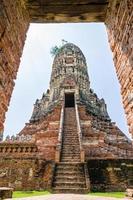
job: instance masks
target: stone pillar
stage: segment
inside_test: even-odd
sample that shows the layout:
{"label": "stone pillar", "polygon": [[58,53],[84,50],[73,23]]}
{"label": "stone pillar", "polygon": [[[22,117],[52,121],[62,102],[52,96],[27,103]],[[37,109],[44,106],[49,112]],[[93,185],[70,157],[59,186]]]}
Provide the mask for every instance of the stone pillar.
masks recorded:
{"label": "stone pillar", "polygon": [[108,9],[106,21],[106,24],[109,41],[113,55],[114,62],[118,78],[121,88],[121,93],[124,107],[127,118],[127,120],[129,127],[129,131],[133,136],[133,1],[131,0],[113,0],[115,1],[110,1],[110,5]]}
{"label": "stone pillar", "polygon": [[0,133],[2,134],[4,128],[3,125],[5,118],[5,114],[8,108],[8,107],[13,89],[14,85],[14,79],[16,79],[16,77],[19,65],[26,36],[26,34],[29,24],[29,19],[28,14],[26,10],[24,0],[1,0],[0,3]]}

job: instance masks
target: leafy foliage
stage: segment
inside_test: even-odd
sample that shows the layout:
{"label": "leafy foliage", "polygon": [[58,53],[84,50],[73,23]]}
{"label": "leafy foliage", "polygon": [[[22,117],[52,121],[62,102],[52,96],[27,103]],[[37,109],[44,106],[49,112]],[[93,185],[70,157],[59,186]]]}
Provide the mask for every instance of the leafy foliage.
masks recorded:
{"label": "leafy foliage", "polygon": [[58,55],[56,54],[59,52],[61,48],[61,46],[58,47],[57,45],[53,47],[52,47],[50,52],[52,56]]}

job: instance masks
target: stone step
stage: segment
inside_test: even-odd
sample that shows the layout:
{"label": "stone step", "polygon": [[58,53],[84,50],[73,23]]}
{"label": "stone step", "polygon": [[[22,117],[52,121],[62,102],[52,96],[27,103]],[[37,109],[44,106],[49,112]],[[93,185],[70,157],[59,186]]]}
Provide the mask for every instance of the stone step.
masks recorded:
{"label": "stone step", "polygon": [[58,176],[54,179],[56,183],[56,181],[64,182],[62,181],[67,182],[73,182],[71,181],[78,182],[84,182],[85,181],[85,177],[79,176],[81,177],[72,176],[74,177],[67,177],[69,176],[65,177],[64,176],[60,177],[62,176]]}
{"label": "stone step", "polygon": [[65,132],[63,135],[64,140],[66,138],[77,138],[78,139],[79,138],[77,133],[73,134],[74,133],[67,131],[69,132]]}
{"label": "stone step", "polygon": [[67,158],[71,157],[69,158],[75,158],[80,157],[80,153],[76,152],[78,153],[74,152],[76,153],[72,152],[68,151],[69,152],[65,151],[62,151],[61,156],[62,157],[69,157]]}
{"label": "stone step", "polygon": [[61,161],[64,162],[71,162],[69,161],[73,162],[72,161],[76,162],[77,160],[77,162],[80,161],[80,158],[74,158],[76,159],[72,158],[63,157],[62,159],[61,157]]}
{"label": "stone step", "polygon": [[78,144],[76,143],[66,143],[66,141],[65,141],[61,144],[65,144],[66,145],[62,145],[62,149],[66,149],[64,148],[68,149],[71,148],[72,149],[76,149],[80,150],[80,148]]}
{"label": "stone step", "polygon": [[62,148],[68,148],[72,147],[72,146],[80,149],[79,145],[76,144],[78,143],[72,145],[70,144],[64,144],[66,145]]}
{"label": "stone step", "polygon": [[[82,177],[80,176],[84,177],[85,176],[84,171],[83,169],[75,169],[77,168],[74,169],[70,168],[72,169],[68,168],[56,168],[56,170],[55,175],[56,173],[61,175],[60,176],[64,175],[62,176],[65,177],[63,176],[68,177],[74,177],[72,176],[78,177]],[[65,174],[63,173],[67,173],[67,175]]]}
{"label": "stone step", "polygon": [[75,132],[68,131],[66,132],[64,132],[64,136],[67,137],[71,137],[74,138],[72,137],[76,138],[74,137],[78,138],[78,136],[77,132],[73,133]]}
{"label": "stone step", "polygon": [[71,155],[75,156],[79,156],[80,155],[80,151],[76,150],[70,150],[68,151],[67,149],[63,149],[61,155],[64,156],[69,155],[73,156]]}
{"label": "stone step", "polygon": [[[70,130],[68,131],[73,131],[77,132],[77,124],[73,124],[67,123],[66,125],[66,122],[63,126],[65,130],[63,131]],[[72,126],[67,126],[70,125]]]}
{"label": "stone step", "polygon": [[70,142],[70,144],[72,144],[76,145],[76,143],[78,148],[79,144],[79,140],[77,139],[75,139],[65,138],[63,142],[63,144],[66,142]]}
{"label": "stone step", "polygon": [[79,140],[75,140],[65,139],[62,144],[63,144],[63,148],[65,145],[65,144],[74,145],[74,146],[78,144],[79,147]]}
{"label": "stone step", "polygon": [[55,187],[54,189],[53,187],[53,192],[56,193],[68,193],[72,194],[70,193],[74,194],[72,193],[76,194],[80,194],[87,193],[88,192],[87,188],[68,188],[64,187],[66,188],[60,187]]}
{"label": "stone step", "polygon": [[67,135],[63,135],[63,139],[65,140],[66,139],[74,139],[79,140],[79,137],[77,136],[71,136],[70,134],[70,136],[66,134]]}
{"label": "stone step", "polygon": [[[65,140],[64,142],[63,140],[62,147],[65,148],[65,145],[70,145],[75,147],[76,146],[76,144],[78,149],[81,148],[79,146],[79,141],[73,140],[74,141],[70,140]],[[77,144],[78,144],[78,145],[77,145]]]}
{"label": "stone step", "polygon": [[65,179],[69,177],[69,180],[71,176],[73,179],[77,178],[75,179],[80,179],[85,178],[85,176],[83,172],[74,171],[74,172],[69,173],[69,171],[57,171],[55,174],[56,176],[54,180],[59,179],[57,178],[61,179],[64,178]]}
{"label": "stone step", "polygon": [[[63,140],[63,144],[70,145],[74,145],[74,146],[78,144],[79,146],[79,141],[73,140],[75,141],[69,140],[65,140],[64,142]],[[70,141],[71,141],[71,142],[70,143]]]}
{"label": "stone step", "polygon": [[73,163],[64,163],[66,164],[62,163],[64,164],[60,164],[56,166],[56,169],[63,169],[61,168],[66,169],[71,169],[80,170],[85,168],[81,165],[78,165],[78,163],[73,165]]}
{"label": "stone step", "polygon": [[72,171],[72,173],[69,173],[69,170],[62,170],[58,171],[54,174],[56,174],[55,180],[56,178],[63,179],[63,178],[66,179],[72,180],[79,179],[84,179],[85,181],[85,176],[84,172],[76,171]]}
{"label": "stone step", "polygon": [[68,163],[63,162],[59,162],[57,166],[64,166],[62,165],[67,166],[71,166],[75,167],[73,166],[78,167],[82,166],[83,168],[84,164],[85,163],[77,162],[68,162],[70,163],[66,162]]}
{"label": "stone step", "polygon": [[61,161],[64,162],[71,162],[69,161],[73,162],[71,161],[76,162],[80,162],[80,158],[78,159],[68,158],[70,159],[66,158],[61,158]]}
{"label": "stone step", "polygon": [[65,176],[63,175],[68,176],[76,176],[81,175],[79,176],[83,175],[84,177],[84,171],[80,171],[76,170],[78,171],[74,171],[70,170],[72,171],[68,170],[57,170],[55,173],[56,175]]}
{"label": "stone step", "polygon": [[56,167],[56,170],[58,171],[61,170],[59,171],[64,171],[68,172],[66,171],[70,172],[68,171],[73,172],[81,172],[82,173],[84,169],[83,168],[79,168],[78,166],[78,168],[74,167],[73,168],[68,166],[69,167],[65,167],[61,166],[60,167]]}
{"label": "stone step", "polygon": [[79,138],[77,133],[72,133],[74,132],[66,131],[68,132],[64,132],[63,137],[64,135],[66,139],[66,137],[73,138]]}
{"label": "stone step", "polygon": [[67,137],[64,136],[63,140],[65,141],[68,140],[72,141],[70,140],[74,141],[79,142],[79,138],[77,137],[71,137],[67,136]]}
{"label": "stone step", "polygon": [[64,133],[63,136],[71,138],[79,138],[77,133],[75,133],[67,131],[67,132]]}
{"label": "stone step", "polygon": [[64,132],[63,136],[64,135],[66,137],[77,137],[78,139],[78,134],[73,132],[68,131]]}
{"label": "stone step", "polygon": [[63,157],[67,158],[65,157],[70,158],[75,158],[73,159],[78,158],[80,158],[80,154],[78,153],[79,154],[69,153],[71,152],[65,154],[61,154],[61,157]]}
{"label": "stone step", "polygon": [[[71,124],[73,128],[73,126],[76,126],[77,125],[77,122],[73,122],[73,121],[76,121],[76,118],[71,119],[71,122],[70,119],[69,120],[66,117],[64,118],[64,125]],[[69,118],[70,118],[70,117]]]}
{"label": "stone step", "polygon": [[65,157],[70,158],[75,158],[73,159],[78,158],[80,158],[80,154],[79,153],[75,154],[77,153],[73,154],[75,153],[69,153],[71,152],[67,153],[68,152],[64,153],[64,151],[61,155],[61,157],[63,157],[67,158]]}
{"label": "stone step", "polygon": [[80,148],[79,145],[75,144],[76,143],[72,144],[68,143],[62,143],[66,145],[62,145],[62,149],[68,149],[68,151],[70,147],[72,150],[78,150],[79,152]]}
{"label": "stone step", "polygon": [[[77,123],[73,123],[73,122],[67,121],[67,122],[66,121],[63,123],[63,127],[67,129],[73,130],[75,127],[77,131]],[[68,126],[68,125],[71,125],[71,126]],[[66,120],[66,119],[65,119]],[[75,120],[76,120],[76,119]]]}
{"label": "stone step", "polygon": [[62,148],[62,150],[66,150],[75,152],[79,152],[80,154],[80,150],[79,146],[74,145],[74,147],[72,143],[70,147],[69,145],[69,147],[64,145]]}
{"label": "stone step", "polygon": [[72,149],[74,150],[69,149],[71,150],[63,149],[62,150],[61,156],[62,155],[71,155],[69,154],[73,155],[77,156],[75,155],[80,155],[80,151],[79,151],[75,149],[76,150]]}
{"label": "stone step", "polygon": [[68,152],[64,153],[64,151],[61,155],[61,158],[75,158],[73,159],[78,158],[80,158],[80,154],[79,153],[75,154],[77,153],[73,154],[75,153],[69,153],[71,152],[67,153]]}
{"label": "stone step", "polygon": [[85,175],[83,170],[73,170],[72,168],[70,172],[70,169],[57,169],[55,173],[55,174],[60,176],[61,178],[62,176],[65,177],[63,176],[67,177],[65,176],[70,177],[75,177],[73,176],[78,177],[82,177],[80,176],[84,177]]}
{"label": "stone step", "polygon": [[75,145],[76,143],[78,147],[78,144],[75,142],[79,142],[79,139],[77,138],[65,137],[64,139],[64,143],[66,141],[71,141],[75,143]]}
{"label": "stone step", "polygon": [[[76,155],[66,155],[64,156],[65,155],[61,156],[61,160],[65,161],[66,159],[67,161],[70,160],[71,162],[74,161],[80,160],[80,155],[74,156]],[[73,159],[73,160],[72,161],[72,159]]]}
{"label": "stone step", "polygon": [[76,181],[72,182],[68,182],[62,181],[64,182],[56,181],[55,181],[53,185],[54,186],[58,187],[63,185],[64,188],[67,187],[82,188],[86,187],[86,185],[85,181],[83,182],[78,182]]}

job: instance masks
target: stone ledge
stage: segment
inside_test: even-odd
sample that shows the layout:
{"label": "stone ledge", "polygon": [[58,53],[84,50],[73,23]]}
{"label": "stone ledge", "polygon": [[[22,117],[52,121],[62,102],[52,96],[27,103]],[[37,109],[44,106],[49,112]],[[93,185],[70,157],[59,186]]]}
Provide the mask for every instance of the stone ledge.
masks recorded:
{"label": "stone ledge", "polygon": [[129,188],[127,188],[126,192],[126,196],[129,197],[133,197],[133,187]]}

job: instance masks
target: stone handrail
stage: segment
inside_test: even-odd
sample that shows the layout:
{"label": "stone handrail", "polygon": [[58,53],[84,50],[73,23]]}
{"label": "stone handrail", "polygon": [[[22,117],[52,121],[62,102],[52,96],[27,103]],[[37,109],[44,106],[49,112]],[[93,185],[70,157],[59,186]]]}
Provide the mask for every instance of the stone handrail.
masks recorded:
{"label": "stone handrail", "polygon": [[78,134],[79,138],[80,150],[80,156],[81,162],[85,162],[85,154],[84,150],[82,146],[82,134],[80,122],[78,110],[78,107],[76,103],[75,104],[76,118],[77,122]]}
{"label": "stone handrail", "polygon": [[56,162],[60,162],[60,156],[62,145],[62,136],[63,130],[64,116],[64,103],[61,110],[60,123],[59,129],[58,142],[56,148],[55,160]]}

